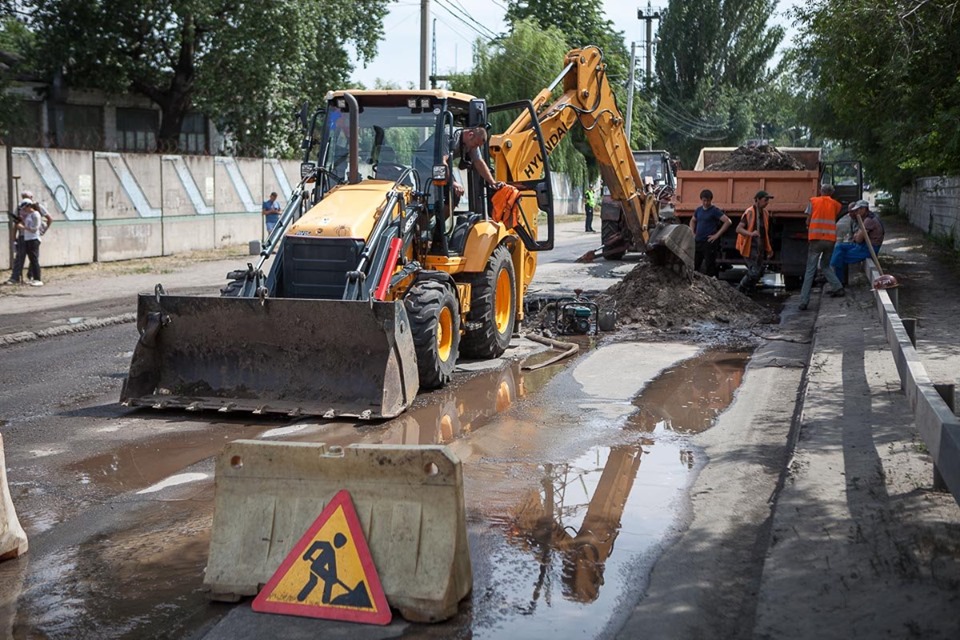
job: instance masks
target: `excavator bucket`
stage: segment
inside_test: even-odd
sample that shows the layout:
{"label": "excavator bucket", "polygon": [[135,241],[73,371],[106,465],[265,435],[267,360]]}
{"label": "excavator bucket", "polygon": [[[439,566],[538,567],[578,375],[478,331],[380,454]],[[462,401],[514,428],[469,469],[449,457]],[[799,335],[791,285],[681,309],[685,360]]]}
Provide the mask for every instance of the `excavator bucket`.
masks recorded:
{"label": "excavator bucket", "polygon": [[401,413],[415,399],[419,386],[415,352],[409,322],[402,302],[320,300],[310,299],[175,296],[159,293],[139,296],[137,326],[140,336],[120,398],[125,405],[170,408],[233,410],[331,417],[342,415],[370,418],[392,417]]}
{"label": "excavator bucket", "polygon": [[695,246],[693,234],[688,226],[681,224],[672,224],[660,222],[652,231],[647,242],[646,251],[655,264],[665,264],[680,261],[689,272],[693,272]]}

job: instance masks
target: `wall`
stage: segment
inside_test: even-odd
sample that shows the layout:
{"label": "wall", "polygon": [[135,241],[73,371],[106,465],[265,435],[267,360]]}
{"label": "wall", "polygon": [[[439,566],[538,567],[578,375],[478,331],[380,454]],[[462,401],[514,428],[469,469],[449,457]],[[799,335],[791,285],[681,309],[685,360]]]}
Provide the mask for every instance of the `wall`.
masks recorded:
{"label": "wall", "polygon": [[[299,180],[299,161],[289,160],[103,152],[20,147],[0,147],[0,172],[8,178],[0,182],[0,196],[12,213],[22,191],[31,190],[55,220],[52,229],[44,238],[41,257],[44,267],[159,256],[247,243],[264,238],[260,205],[272,191],[277,191],[282,206]],[[552,174],[556,215],[583,213],[581,189],[572,185],[566,174]],[[0,247],[0,268],[10,268],[12,261],[12,242],[4,241]]]}
{"label": "wall", "polygon": [[911,223],[933,236],[951,238],[955,249],[960,250],[960,177],[950,177],[937,176],[915,179],[913,186],[904,190],[900,200],[900,209],[906,213]]}
{"label": "wall", "polygon": [[[43,239],[42,265],[55,266],[158,256],[231,245],[243,245],[263,237],[263,225],[260,207],[270,191],[278,191],[282,205],[299,180],[299,161],[289,160],[104,152],[18,147],[0,147],[0,172],[8,178],[0,182],[0,196],[10,212],[15,210],[21,191],[31,190],[55,220],[52,229]],[[8,240],[9,224],[0,247],[0,268],[9,268],[12,262],[12,242]]]}

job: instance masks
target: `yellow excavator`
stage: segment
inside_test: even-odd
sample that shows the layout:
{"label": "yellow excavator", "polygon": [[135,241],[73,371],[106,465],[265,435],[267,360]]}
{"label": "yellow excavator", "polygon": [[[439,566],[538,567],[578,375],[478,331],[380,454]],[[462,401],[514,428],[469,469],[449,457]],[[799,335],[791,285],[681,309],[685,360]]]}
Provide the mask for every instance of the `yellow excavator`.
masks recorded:
{"label": "yellow excavator", "polygon": [[[138,298],[137,328],[140,335],[120,398],[125,405],[265,413],[376,418],[397,416],[411,403],[420,388],[436,388],[448,383],[459,358],[489,359],[502,355],[523,318],[523,299],[535,273],[538,252],[554,248],[554,222],[549,154],[575,124],[582,126],[614,197],[621,202],[634,240],[690,264],[694,240],[685,226],[659,224],[656,199],[645,196],[599,49],[592,47],[570,51],[558,79],[533,99],[491,107],[482,99],[451,91],[339,91],[328,94],[325,106],[312,115],[301,111],[305,151],[300,183],[291,195],[277,226],[265,241],[258,262],[231,273],[220,297],[167,295],[161,285]],[[481,154],[493,166],[496,180],[516,189],[506,216],[493,210],[494,193],[456,151],[462,130],[479,126],[491,132]],[[513,119],[501,133],[490,131],[492,121]],[[561,82],[562,93],[550,102]]]}

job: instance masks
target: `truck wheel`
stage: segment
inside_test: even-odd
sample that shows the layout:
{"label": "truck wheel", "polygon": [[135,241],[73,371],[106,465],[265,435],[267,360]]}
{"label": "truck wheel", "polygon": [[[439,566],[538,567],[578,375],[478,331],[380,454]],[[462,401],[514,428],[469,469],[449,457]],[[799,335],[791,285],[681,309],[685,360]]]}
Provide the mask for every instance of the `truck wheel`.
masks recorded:
{"label": "truck wheel", "polygon": [[601,240],[604,246],[603,257],[607,260],[613,261],[622,259],[627,251],[617,248],[609,251],[606,249],[607,245],[615,242],[619,245],[620,241],[611,240],[613,237],[620,234],[620,226],[617,221],[607,220],[601,220]]}
{"label": "truck wheel", "polygon": [[449,382],[455,368],[459,353],[460,333],[460,317],[458,301],[453,291],[443,283],[435,281],[420,281],[412,287],[404,300],[404,304],[410,321],[417,361],[420,386],[429,389],[441,387]]}
{"label": "truck wheel", "polygon": [[484,272],[471,278],[471,306],[467,318],[469,323],[478,328],[466,330],[462,345],[463,354],[471,358],[488,359],[499,357],[508,347],[514,330],[517,307],[517,295],[515,273],[511,255],[507,247],[501,244],[493,252],[488,260]]}

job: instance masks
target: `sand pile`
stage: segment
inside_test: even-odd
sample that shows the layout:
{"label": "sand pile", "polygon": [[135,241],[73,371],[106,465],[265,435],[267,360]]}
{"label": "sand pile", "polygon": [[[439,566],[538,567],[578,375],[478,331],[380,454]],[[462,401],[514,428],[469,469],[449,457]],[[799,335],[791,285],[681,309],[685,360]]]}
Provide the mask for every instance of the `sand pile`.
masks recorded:
{"label": "sand pile", "polygon": [[753,147],[740,146],[727,157],[720,161],[708,165],[704,170],[711,171],[772,171],[805,170],[804,164],[796,158],[771,146],[764,145]]}
{"label": "sand pile", "polygon": [[620,281],[595,299],[602,308],[616,308],[619,326],[642,325],[662,329],[678,328],[706,323],[720,323],[735,328],[744,328],[777,321],[774,313],[740,292],[730,284],[695,272],[692,279],[668,268],[654,267],[644,260]]}

